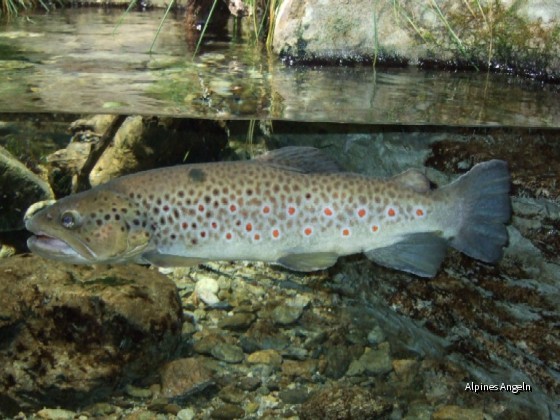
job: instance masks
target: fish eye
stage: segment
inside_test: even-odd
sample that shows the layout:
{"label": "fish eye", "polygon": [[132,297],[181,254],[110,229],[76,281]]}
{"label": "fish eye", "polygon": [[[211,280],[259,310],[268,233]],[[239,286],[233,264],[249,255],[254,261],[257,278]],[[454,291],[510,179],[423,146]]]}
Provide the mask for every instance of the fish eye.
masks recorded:
{"label": "fish eye", "polygon": [[68,229],[74,229],[80,226],[80,220],[81,219],[79,213],[73,210],[63,212],[60,219],[62,226]]}

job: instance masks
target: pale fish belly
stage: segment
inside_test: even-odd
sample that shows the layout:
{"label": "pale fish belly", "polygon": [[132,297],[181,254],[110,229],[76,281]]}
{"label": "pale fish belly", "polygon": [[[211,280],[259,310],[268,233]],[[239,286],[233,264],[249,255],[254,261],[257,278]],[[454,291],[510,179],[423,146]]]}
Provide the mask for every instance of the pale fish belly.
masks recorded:
{"label": "pale fish belly", "polygon": [[155,247],[162,254],[205,260],[257,260],[275,262],[289,254],[333,253],[338,256],[352,254],[390,245],[398,241],[404,234],[442,229],[436,225],[437,217],[430,195],[417,193],[394,182],[377,180],[350,173],[319,173],[303,174],[256,163],[239,162],[204,165],[192,165],[188,168],[173,168],[173,173],[160,174],[153,172],[145,179],[138,178],[130,194],[144,203]]}

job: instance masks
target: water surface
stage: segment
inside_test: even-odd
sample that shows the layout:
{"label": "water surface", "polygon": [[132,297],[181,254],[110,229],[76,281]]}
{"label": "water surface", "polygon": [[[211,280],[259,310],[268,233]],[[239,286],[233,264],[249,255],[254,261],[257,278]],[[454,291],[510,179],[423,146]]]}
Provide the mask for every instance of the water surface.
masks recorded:
{"label": "water surface", "polygon": [[423,71],[415,69],[374,69],[370,66],[345,67],[341,66],[291,66],[253,43],[247,36],[208,41],[193,60],[193,47],[187,42],[181,15],[167,19],[151,54],[149,50],[163,11],[135,12],[128,15],[121,26],[116,27],[122,12],[94,9],[63,10],[2,23],[0,28],[0,112],[118,113],[201,118],[237,119],[266,119],[365,123],[372,124],[433,124],[479,126],[560,127],[560,96],[548,87],[507,76],[472,73]]}

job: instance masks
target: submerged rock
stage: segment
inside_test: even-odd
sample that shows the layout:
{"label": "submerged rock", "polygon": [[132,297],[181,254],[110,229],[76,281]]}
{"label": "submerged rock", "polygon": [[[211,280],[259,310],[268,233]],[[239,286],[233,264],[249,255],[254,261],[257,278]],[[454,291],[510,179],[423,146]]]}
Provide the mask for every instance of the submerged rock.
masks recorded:
{"label": "submerged rock", "polygon": [[218,123],[213,121],[134,116],[130,116],[124,122],[117,132],[112,143],[103,154],[91,172],[89,178],[92,186],[98,185],[116,177],[131,173],[162,166],[184,163],[188,157],[190,161],[196,161],[204,156],[204,161],[212,160],[227,143],[226,131]]}
{"label": "submerged rock", "polygon": [[159,273],[139,266],[101,267],[80,267],[52,262],[33,256],[23,257],[19,256],[0,261],[0,415],[12,416],[23,410],[45,406],[75,409],[105,397],[118,388],[149,373],[172,354],[177,346],[181,330],[181,307],[174,284]]}
{"label": "submerged rock", "polygon": [[168,363],[160,369],[162,396],[166,398],[178,399],[180,400],[203,390],[214,383],[211,372],[205,365],[205,359],[200,357],[187,358],[174,360]]}
{"label": "submerged rock", "polygon": [[[187,159],[191,161],[212,160],[216,158],[227,142],[227,136],[223,124],[211,121],[137,116],[128,116],[117,131],[107,148],[103,152],[89,173],[89,182],[93,187],[117,177],[131,173],[163,166],[167,166],[184,163]],[[71,124],[70,129],[73,135],[67,147],[56,151],[47,157],[50,181],[58,195],[66,195],[77,189],[77,175],[82,172],[85,165],[93,151],[115,117],[111,115],[95,115],[88,119],[80,119]]]}
{"label": "submerged rock", "polygon": [[23,220],[24,213],[29,206],[35,202],[43,200],[52,199],[53,195],[52,191],[48,184],[28,169],[5,149],[0,146],[0,232],[21,229],[24,227]]}

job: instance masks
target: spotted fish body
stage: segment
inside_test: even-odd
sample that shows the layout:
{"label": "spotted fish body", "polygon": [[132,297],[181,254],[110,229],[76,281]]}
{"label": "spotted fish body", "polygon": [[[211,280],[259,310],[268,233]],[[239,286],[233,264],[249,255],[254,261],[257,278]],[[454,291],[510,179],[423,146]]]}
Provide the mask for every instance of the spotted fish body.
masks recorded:
{"label": "spotted fish body", "polygon": [[449,244],[475,258],[489,262],[498,261],[507,240],[505,224],[510,218],[509,175],[505,162],[493,161],[478,165],[451,185],[431,191],[429,180],[417,171],[409,171],[385,181],[339,170],[315,149],[289,147],[250,161],[197,164],[158,169],[122,177],[88,191],[65,198],[33,215],[27,222],[27,228],[36,234],[28,243],[31,250],[43,256],[73,263],[150,263],[161,266],[185,265],[211,260],[256,260],[277,263],[295,270],[308,271],[326,268],[334,264],[339,256],[363,252],[371,259],[384,265],[423,276],[434,276]]}

